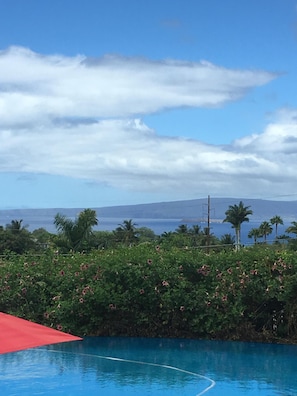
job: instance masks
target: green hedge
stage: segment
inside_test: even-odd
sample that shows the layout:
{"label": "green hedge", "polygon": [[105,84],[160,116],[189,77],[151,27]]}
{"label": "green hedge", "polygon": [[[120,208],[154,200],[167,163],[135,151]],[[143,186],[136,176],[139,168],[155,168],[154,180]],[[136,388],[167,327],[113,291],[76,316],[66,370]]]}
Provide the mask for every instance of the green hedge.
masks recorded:
{"label": "green hedge", "polygon": [[23,256],[11,255],[0,259],[0,310],[46,325],[79,335],[107,335],[228,339],[295,342],[297,325],[297,257],[295,252],[278,251],[270,247],[262,246],[235,251],[206,254],[197,250],[171,248],[167,250],[148,244],[140,246],[64,256],[49,252],[41,256]]}

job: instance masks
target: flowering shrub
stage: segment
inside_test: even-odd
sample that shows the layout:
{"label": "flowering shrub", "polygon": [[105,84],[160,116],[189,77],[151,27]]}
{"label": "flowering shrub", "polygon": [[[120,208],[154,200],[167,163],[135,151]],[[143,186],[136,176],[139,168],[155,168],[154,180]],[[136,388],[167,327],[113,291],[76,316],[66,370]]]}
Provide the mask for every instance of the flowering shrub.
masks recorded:
{"label": "flowering shrub", "polygon": [[81,335],[114,335],[210,338],[252,340],[294,340],[297,327],[297,264],[294,252],[277,251],[270,247],[254,247],[235,252],[231,251],[207,254],[191,249],[184,250],[173,248],[166,250],[160,246],[145,244],[134,247],[92,252],[87,254],[61,255],[52,252],[39,256],[10,256],[0,259],[0,310],[44,324],[51,327]]}

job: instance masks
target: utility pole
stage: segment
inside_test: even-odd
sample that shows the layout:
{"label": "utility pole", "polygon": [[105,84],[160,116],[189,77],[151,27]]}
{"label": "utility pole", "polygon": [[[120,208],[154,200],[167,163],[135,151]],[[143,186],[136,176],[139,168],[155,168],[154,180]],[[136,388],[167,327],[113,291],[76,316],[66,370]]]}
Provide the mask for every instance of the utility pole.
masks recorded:
{"label": "utility pole", "polygon": [[207,253],[209,253],[210,239],[210,195],[208,195],[207,214],[207,242],[206,240],[207,250],[206,248]]}

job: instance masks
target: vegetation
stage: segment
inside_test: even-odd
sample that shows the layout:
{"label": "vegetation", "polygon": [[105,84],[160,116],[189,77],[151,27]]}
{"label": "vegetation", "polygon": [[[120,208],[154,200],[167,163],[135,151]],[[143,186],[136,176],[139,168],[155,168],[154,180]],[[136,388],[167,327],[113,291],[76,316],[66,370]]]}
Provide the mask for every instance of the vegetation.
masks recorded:
{"label": "vegetation", "polygon": [[249,238],[253,238],[254,239],[254,243],[256,244],[259,237],[260,239],[261,235],[261,232],[259,228],[253,228],[249,231],[248,236]]}
{"label": "vegetation", "polygon": [[240,240],[241,226],[243,222],[247,222],[249,221],[249,217],[248,216],[253,214],[253,212],[248,205],[246,208],[241,200],[238,205],[230,205],[228,210],[225,212],[226,218],[222,221],[231,223],[232,227],[235,229],[236,235],[236,250],[239,250],[240,246]]}
{"label": "vegetation", "polygon": [[124,220],[122,224],[119,224],[119,225],[114,232],[115,237],[117,241],[122,243],[127,246],[129,246],[134,243],[137,242],[138,238],[136,226],[133,221],[132,219],[128,220]]}
{"label": "vegetation", "polygon": [[34,242],[29,231],[24,227],[22,225],[22,220],[12,220],[10,224],[8,224],[4,227],[0,227],[0,245],[2,252],[7,251],[12,251],[16,253],[21,254],[32,249],[34,246]]}
{"label": "vegetation", "polygon": [[283,225],[283,220],[280,216],[276,215],[270,219],[270,223],[275,226],[275,236],[277,239],[278,233],[278,225]]}
{"label": "vegetation", "polygon": [[0,285],[1,291],[0,310],[50,326],[80,335],[108,335],[166,337],[175,337],[267,341],[285,341],[296,342],[297,314],[296,290],[297,286],[297,260],[295,252],[281,251],[272,246],[257,246],[230,251],[213,252],[209,254],[196,249],[181,249],[172,246],[168,249],[160,245],[148,243],[132,247],[120,247],[113,249],[96,250],[85,254],[77,253],[62,255],[49,251],[42,255],[8,255],[2,258],[0,266]]}
{"label": "vegetation", "polygon": [[[262,223],[259,228],[250,230],[249,236],[254,239],[254,246],[240,248],[240,226],[253,212],[241,202],[226,210],[226,219],[236,230],[236,239],[228,233],[219,238],[209,232],[209,228],[202,229],[199,225],[181,225],[174,231],[157,236],[147,227],[138,228],[132,219],[125,220],[112,232],[92,230],[98,222],[94,210],[88,209],[82,211],[74,221],[58,213],[54,220],[59,234],[54,235],[41,228],[30,233],[23,225],[21,220],[15,220],[0,229],[0,249],[2,255],[0,261],[0,310],[50,326],[80,335],[110,335],[165,337],[181,337],[286,342],[297,342],[297,272],[296,239],[289,236],[278,236],[276,227],[274,244],[268,244],[265,237],[273,231],[273,225],[282,224],[279,216]],[[285,232],[297,235],[295,221]],[[258,243],[258,238],[263,238],[262,243]]]}
{"label": "vegetation", "polygon": [[74,221],[70,219],[59,213],[55,216],[54,223],[59,233],[55,243],[59,247],[64,251],[80,251],[91,248],[93,243],[92,238],[92,227],[98,224],[95,210],[87,209],[83,210]]}
{"label": "vegetation", "polygon": [[267,236],[271,234],[273,230],[273,229],[270,223],[266,221],[265,221],[261,223],[259,229],[260,232],[260,236],[263,236],[264,238],[265,243],[267,239]]}

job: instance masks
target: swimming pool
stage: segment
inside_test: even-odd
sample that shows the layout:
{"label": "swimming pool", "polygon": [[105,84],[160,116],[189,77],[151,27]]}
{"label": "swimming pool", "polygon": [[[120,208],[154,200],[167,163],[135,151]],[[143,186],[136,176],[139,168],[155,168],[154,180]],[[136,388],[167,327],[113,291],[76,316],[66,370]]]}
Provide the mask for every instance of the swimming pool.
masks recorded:
{"label": "swimming pool", "polygon": [[41,395],[65,395],[70,396],[86,395],[131,396],[136,395],[153,396],[195,396],[199,395],[216,396],[249,396],[253,395],[266,396],[292,396],[297,394],[297,346],[234,342],[204,341],[197,340],[95,337],[87,337],[83,341],[71,342],[2,355],[0,355],[0,383],[1,395],[9,396],[20,395],[24,396]]}

